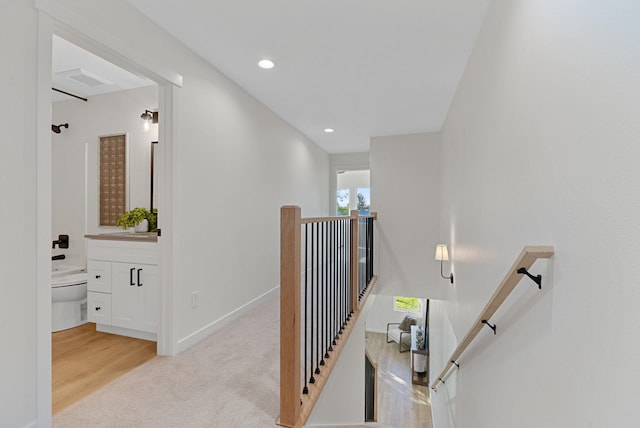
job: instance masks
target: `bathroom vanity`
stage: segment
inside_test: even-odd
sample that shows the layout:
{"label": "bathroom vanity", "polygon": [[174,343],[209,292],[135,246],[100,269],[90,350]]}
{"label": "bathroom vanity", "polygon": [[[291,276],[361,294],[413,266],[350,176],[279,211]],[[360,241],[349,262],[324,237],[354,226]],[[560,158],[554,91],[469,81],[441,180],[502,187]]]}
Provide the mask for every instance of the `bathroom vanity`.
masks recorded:
{"label": "bathroom vanity", "polygon": [[87,265],[87,303],[88,321],[95,323],[98,331],[156,341],[159,309],[159,273],[158,266],[157,235],[153,233],[117,233],[113,234],[85,235],[88,240]]}

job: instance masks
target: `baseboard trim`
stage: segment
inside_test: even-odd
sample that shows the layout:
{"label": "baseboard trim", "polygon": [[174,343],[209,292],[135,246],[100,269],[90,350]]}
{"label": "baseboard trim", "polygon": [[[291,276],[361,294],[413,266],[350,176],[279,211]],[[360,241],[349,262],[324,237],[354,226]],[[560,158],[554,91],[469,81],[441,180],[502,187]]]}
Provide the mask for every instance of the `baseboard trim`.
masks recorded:
{"label": "baseboard trim", "polygon": [[259,303],[264,299],[279,291],[280,286],[278,285],[245,304],[226,314],[205,326],[177,341],[177,354],[189,348],[215,332],[220,330],[229,323],[239,318],[250,309]]}
{"label": "baseboard trim", "polygon": [[150,341],[157,342],[157,334],[136,330],[129,329],[116,326],[109,325],[96,323],[96,331],[102,332],[135,338]]}

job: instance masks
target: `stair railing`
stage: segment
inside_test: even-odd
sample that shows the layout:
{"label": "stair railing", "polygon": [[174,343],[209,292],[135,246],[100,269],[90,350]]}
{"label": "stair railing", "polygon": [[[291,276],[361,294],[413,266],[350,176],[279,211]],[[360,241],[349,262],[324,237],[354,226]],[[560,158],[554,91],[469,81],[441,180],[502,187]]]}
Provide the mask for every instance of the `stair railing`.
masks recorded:
{"label": "stair railing", "polygon": [[451,355],[448,362],[431,386],[435,391],[439,383],[444,383],[447,374],[454,365],[459,368],[458,362],[462,354],[477,336],[484,326],[487,326],[496,332],[496,326],[489,323],[492,317],[498,309],[504,302],[525,274],[534,281],[541,287],[541,275],[533,276],[528,271],[536,260],[543,258],[549,259],[554,253],[554,248],[551,246],[526,246],[522,251],[478,317],[462,340]]}
{"label": "stair railing", "polygon": [[359,216],[355,210],[347,217],[301,218],[301,209],[296,206],[283,206],[281,210],[281,235],[280,370],[280,414],[277,424],[289,427],[301,427],[307,420],[355,324],[361,309],[377,278],[374,273],[373,254],[375,213],[369,216]]}

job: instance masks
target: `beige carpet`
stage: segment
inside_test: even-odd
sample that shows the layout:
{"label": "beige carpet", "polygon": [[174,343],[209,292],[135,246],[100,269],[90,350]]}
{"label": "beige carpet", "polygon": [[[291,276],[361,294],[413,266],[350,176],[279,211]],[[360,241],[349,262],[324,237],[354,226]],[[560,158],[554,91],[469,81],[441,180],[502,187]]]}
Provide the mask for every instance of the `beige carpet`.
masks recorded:
{"label": "beige carpet", "polygon": [[61,428],[108,427],[126,428],[131,427],[253,427],[258,428],[273,427],[279,410],[279,294],[268,298],[266,303],[255,307],[249,314],[174,358],[158,357],[126,374],[105,387],[54,416],[52,426]]}

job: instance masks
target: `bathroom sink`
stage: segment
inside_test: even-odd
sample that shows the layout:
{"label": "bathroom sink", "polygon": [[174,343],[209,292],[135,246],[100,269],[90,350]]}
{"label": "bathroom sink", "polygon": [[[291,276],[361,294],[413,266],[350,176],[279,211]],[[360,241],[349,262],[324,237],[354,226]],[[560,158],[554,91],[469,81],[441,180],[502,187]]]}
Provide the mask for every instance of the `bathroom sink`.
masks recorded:
{"label": "bathroom sink", "polygon": [[85,235],[85,238],[101,240],[112,240],[135,241],[144,241],[148,242],[157,241],[157,232],[130,232],[127,231],[123,232],[108,233],[98,234],[89,234]]}

